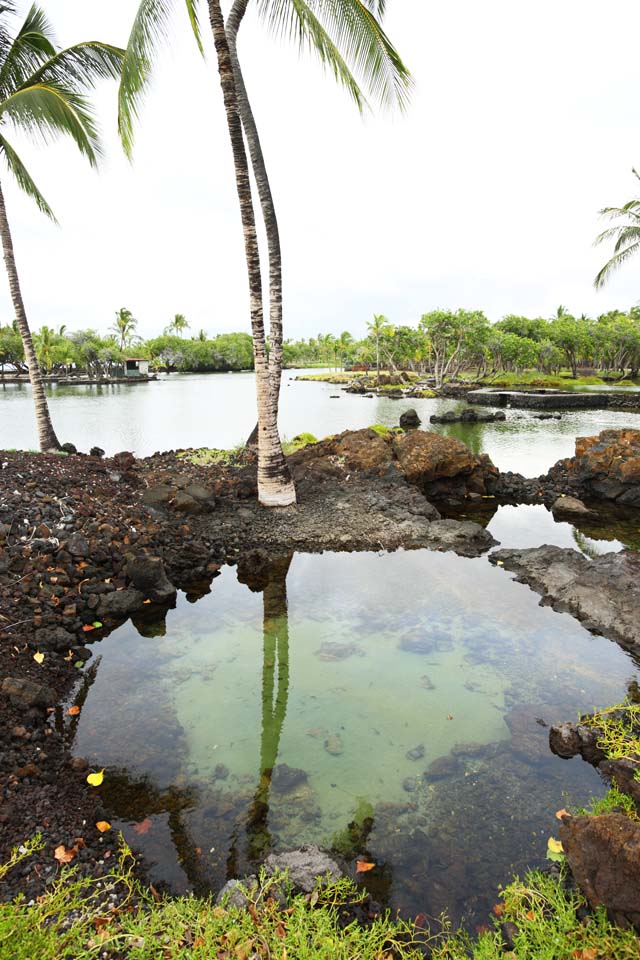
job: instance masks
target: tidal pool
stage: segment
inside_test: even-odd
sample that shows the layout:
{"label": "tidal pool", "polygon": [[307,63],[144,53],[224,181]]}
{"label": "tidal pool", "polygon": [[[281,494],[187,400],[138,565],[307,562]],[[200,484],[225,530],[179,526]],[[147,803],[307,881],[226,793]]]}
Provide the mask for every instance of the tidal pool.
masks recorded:
{"label": "tidal pool", "polygon": [[[69,723],[75,752],[106,771],[102,793],[107,817],[147,858],[152,879],[176,891],[218,889],[229,877],[243,874],[267,852],[313,842],[338,850],[354,870],[356,858],[365,856],[377,865],[366,877],[367,886],[386,904],[408,914],[448,912],[453,920],[481,923],[495,898],[498,884],[544,858],[547,838],[557,829],[554,811],[605,792],[597,772],[580,760],[562,761],[548,752],[548,724],[621,699],[637,674],[636,663],[614,643],[588,633],[571,617],[540,606],[538,596],[487,561],[420,550],[390,554],[295,555],[224,568],[209,586],[181,597],[163,622],[128,624],[96,644],[76,700],[83,708]],[[510,519],[497,513],[493,522],[506,528]],[[556,537],[563,542],[568,524],[558,524]]]}

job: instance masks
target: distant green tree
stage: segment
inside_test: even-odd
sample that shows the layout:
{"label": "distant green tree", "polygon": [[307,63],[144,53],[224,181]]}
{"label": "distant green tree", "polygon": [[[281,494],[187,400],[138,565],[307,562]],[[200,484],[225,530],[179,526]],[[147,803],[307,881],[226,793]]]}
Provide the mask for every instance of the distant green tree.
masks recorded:
{"label": "distant green tree", "polygon": [[173,319],[167,327],[165,331],[168,334],[173,333],[180,337],[182,337],[184,331],[190,326],[184,315],[180,314],[176,314]]}
{"label": "distant green tree", "polygon": [[577,319],[565,312],[558,312],[557,316],[549,325],[550,338],[564,353],[567,364],[571,370],[573,379],[577,379],[577,367],[580,360],[591,358],[593,343],[591,326],[587,318]]}

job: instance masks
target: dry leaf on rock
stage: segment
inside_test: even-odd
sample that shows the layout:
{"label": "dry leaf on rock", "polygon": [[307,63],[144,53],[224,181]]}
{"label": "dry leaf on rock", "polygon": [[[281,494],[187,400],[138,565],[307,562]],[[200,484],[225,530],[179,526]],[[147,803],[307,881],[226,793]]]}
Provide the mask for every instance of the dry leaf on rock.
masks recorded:
{"label": "dry leaf on rock", "polygon": [[356,861],[356,872],[359,873],[367,872],[375,868],[375,863],[371,863],[364,861]]}

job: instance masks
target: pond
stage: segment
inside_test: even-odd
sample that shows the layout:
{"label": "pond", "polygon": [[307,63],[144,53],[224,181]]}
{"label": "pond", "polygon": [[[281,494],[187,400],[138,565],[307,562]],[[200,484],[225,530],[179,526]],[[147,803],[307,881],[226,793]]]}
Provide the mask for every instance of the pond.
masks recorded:
{"label": "pond", "polygon": [[[51,412],[61,442],[72,441],[81,451],[97,445],[110,454],[126,449],[144,457],[160,450],[205,446],[229,449],[247,439],[255,423],[255,380],[252,373],[199,375],[173,374],[150,383],[107,386],[47,386]],[[500,470],[514,470],[531,477],[547,471],[558,459],[573,455],[575,436],[593,434],[608,428],[640,427],[640,414],[608,410],[564,412],[560,421],[541,421],[522,411],[507,411],[508,421],[488,424],[457,424],[433,426],[433,430],[464,440],[475,453],[487,453]],[[348,429],[355,429],[379,423],[395,427],[402,412],[412,406],[418,411],[424,429],[430,429],[429,416],[464,405],[454,400],[394,400],[382,397],[369,398],[348,394],[335,385],[295,380],[305,371],[284,371],[280,417],[281,434],[289,439],[301,432],[311,432],[319,438]],[[0,448],[36,449],[37,436],[29,386],[0,383]]]}
{"label": "pond", "polygon": [[[94,656],[84,668],[75,699],[81,715],[65,719],[75,753],[106,769],[102,794],[105,817],[146,857],[152,880],[176,892],[217,890],[230,877],[245,874],[267,852],[312,842],[337,850],[352,866],[362,857],[375,863],[365,882],[376,897],[407,915],[448,913],[454,922],[484,923],[500,884],[545,859],[547,838],[556,832],[554,812],[605,792],[598,774],[581,760],[561,761],[548,751],[548,724],[620,700],[638,674],[636,662],[611,641],[590,634],[571,617],[540,606],[538,596],[486,560],[418,550],[391,554],[294,554],[257,564],[248,558],[181,596],[164,621],[128,623],[92,647]],[[499,540],[576,546],[575,530],[567,523],[556,524],[542,506],[499,508],[488,527]],[[621,543],[594,539],[582,543],[589,550],[620,549]]]}

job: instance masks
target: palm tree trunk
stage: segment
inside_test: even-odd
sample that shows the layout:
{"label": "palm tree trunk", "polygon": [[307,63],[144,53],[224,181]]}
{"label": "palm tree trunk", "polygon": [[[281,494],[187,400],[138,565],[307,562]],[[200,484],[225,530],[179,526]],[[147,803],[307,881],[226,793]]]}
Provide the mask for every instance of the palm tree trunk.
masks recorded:
{"label": "palm tree trunk", "polygon": [[256,381],[259,431],[258,444],[258,499],[263,506],[286,506],[296,503],[295,491],[287,463],[283,454],[277,426],[277,418],[273,402],[265,337],[259,252],[248,165],[237,101],[234,74],[219,0],[208,0],[210,18],[232,150],[244,240],[250,295],[250,307]]}
{"label": "palm tree trunk", "polygon": [[5,263],[9,280],[10,291],[17,322],[23,345],[32,389],[40,448],[43,452],[59,450],[61,446],[53,427],[44,390],[41,371],[38,362],[32,337],[29,327],[19,282],[10,230],[3,193],[0,186],[0,231]]}
{"label": "palm tree trunk", "polygon": [[278,412],[282,369],[283,320],[282,261],[279,230],[275,208],[260,139],[237,54],[237,35],[248,5],[248,0],[235,0],[227,19],[226,30],[230,56],[234,73],[238,110],[246,138],[266,232],[269,262],[269,334],[270,340],[269,369],[274,408],[277,417]]}

